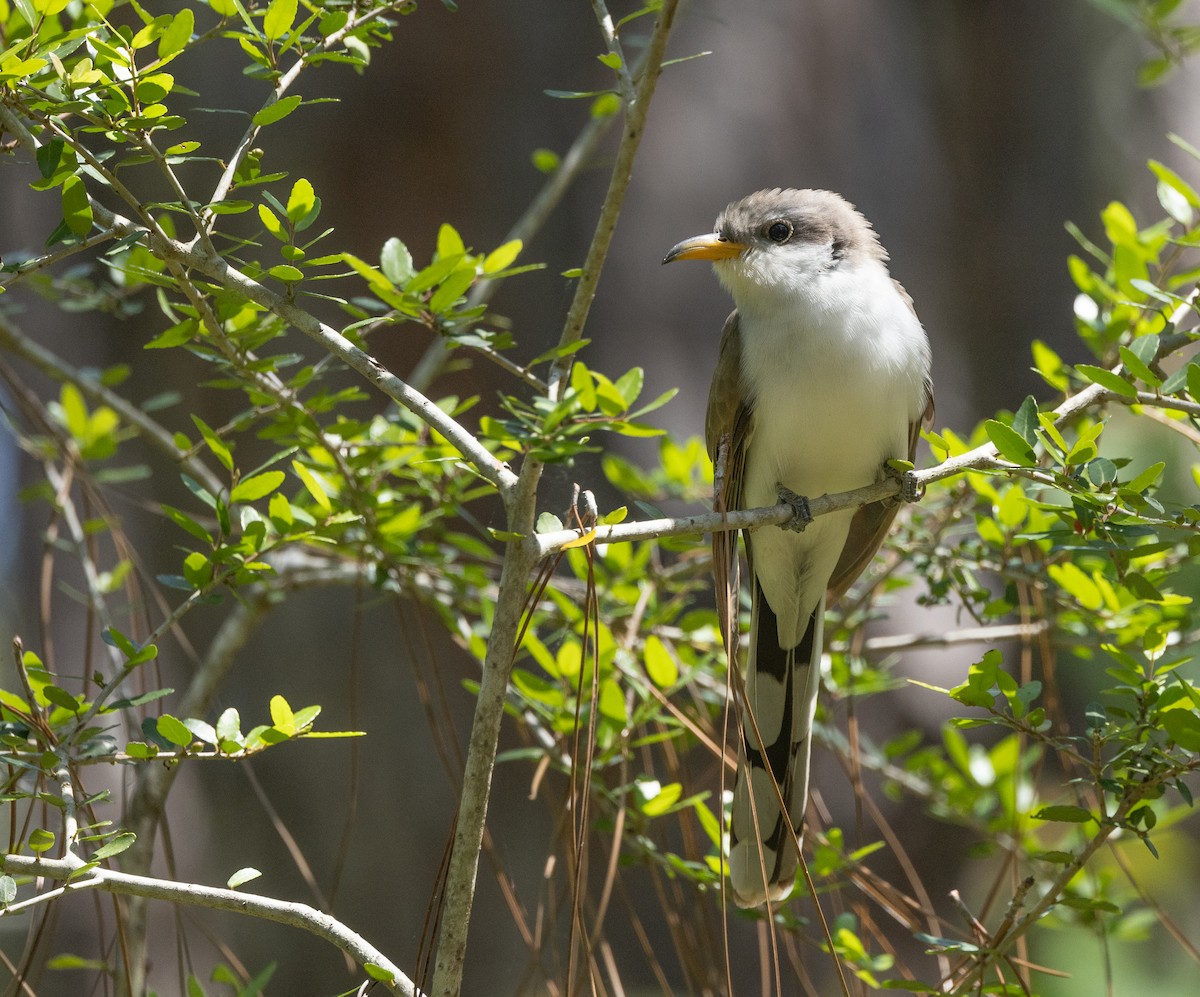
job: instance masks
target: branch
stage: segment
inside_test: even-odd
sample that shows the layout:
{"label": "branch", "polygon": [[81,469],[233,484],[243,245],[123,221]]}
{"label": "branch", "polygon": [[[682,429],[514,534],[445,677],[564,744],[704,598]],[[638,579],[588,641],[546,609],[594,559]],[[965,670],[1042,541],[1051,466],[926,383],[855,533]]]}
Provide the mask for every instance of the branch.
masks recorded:
{"label": "branch", "polygon": [[[887,635],[869,638],[863,642],[863,650],[870,652],[893,652],[907,649],[927,647],[948,647],[976,643],[992,644],[1005,640],[1030,639],[1047,632],[1052,628],[1048,620],[1029,623],[1001,624],[935,633],[922,633]],[[831,649],[838,649],[837,645],[831,645]]]}
{"label": "branch", "polygon": [[[331,916],[306,905],[233,890],[126,874],[102,868],[95,868],[80,876],[78,864],[67,859],[52,860],[20,855],[5,855],[0,861],[2,871],[67,882],[60,891],[52,891],[56,896],[82,889],[98,889],[109,893],[165,900],[175,904],[201,907],[247,915],[299,928],[324,939],[352,958],[361,966],[371,964],[392,975],[391,982],[380,982],[389,992],[407,997],[417,997],[416,987],[388,958],[359,935]],[[15,907],[0,912],[0,917],[8,915]],[[44,902],[48,894],[33,899]]]}
{"label": "branch", "polygon": [[224,286],[233,289],[282,318],[360,374],[383,393],[415,414],[454,445],[482,476],[494,484],[506,500],[516,485],[516,476],[508,466],[493,455],[469,431],[422,394],[403,381],[374,358],[353,344],[340,333],[291,301],[246,276],[223,259],[153,232],[93,202],[94,215],[104,225],[128,234],[139,233],[148,239],[153,252],[161,258],[174,261],[198,271]]}
{"label": "branch", "polygon": [[67,245],[59,247],[42,255],[19,262],[13,262],[6,265],[10,268],[7,274],[0,274],[0,288],[9,288],[23,279],[81,252],[98,246],[115,238],[117,233],[101,229]]}
{"label": "branch", "polygon": [[[445,884],[432,991],[435,997],[459,997],[466,954],[468,932],[501,723],[522,613],[526,610],[528,577],[538,559],[537,550],[519,539],[507,543],[492,630],[489,637],[463,775],[463,786]],[[627,108],[625,124],[606,197],[579,284],[560,339],[560,346],[579,340],[629,179],[678,1],[666,0],[658,14],[634,104]],[[530,457],[522,463],[521,473],[506,498],[509,531],[531,535],[542,462]],[[570,365],[570,360],[551,367],[550,396],[555,398]]]}
{"label": "branch", "polygon": [[[754,509],[623,523],[596,527],[589,535],[589,541],[597,543],[631,542],[677,536],[755,528],[767,525],[782,525],[792,520],[796,512],[789,504],[781,504]],[[1054,408],[1055,425],[1062,426],[1087,409],[1109,402],[1119,402],[1175,409],[1185,413],[1200,416],[1200,404],[1143,391],[1131,398],[1095,384],[1090,384]],[[989,442],[929,468],[912,472],[912,479],[921,487],[968,471],[989,470],[1028,475],[1037,471],[1001,459],[994,445]],[[807,498],[812,518],[892,498],[900,493],[900,480],[888,478],[879,482],[844,492]],[[577,544],[581,538],[578,530],[562,530],[533,535],[528,541],[540,559],[554,555],[570,544]],[[1190,333],[1163,336],[1160,358],[1196,340]],[[1172,321],[1177,321],[1183,305],[1173,313]],[[1194,301],[1198,295],[1195,290],[1187,301]],[[1118,374],[1122,368],[1118,364],[1112,371]]]}

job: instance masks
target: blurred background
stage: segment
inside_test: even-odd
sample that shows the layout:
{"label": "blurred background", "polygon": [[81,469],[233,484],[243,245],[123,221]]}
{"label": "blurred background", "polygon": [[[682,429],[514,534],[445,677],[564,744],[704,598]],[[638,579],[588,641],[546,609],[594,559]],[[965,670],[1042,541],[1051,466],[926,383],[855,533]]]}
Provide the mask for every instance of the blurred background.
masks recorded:
{"label": "blurred background", "polygon": [[[1141,90],[1134,78],[1148,50],[1136,35],[1088,0],[813,0],[806,2],[694,0],[684,5],[669,55],[711,54],[667,68],[662,77],[588,328],[587,364],[615,376],[635,365],[646,369],[646,398],[678,385],[681,394],[653,418],[679,437],[701,433],[708,381],[728,301],[706,267],[659,268],[664,251],[681,238],[707,231],[723,205],[763,186],[823,187],[843,193],[873,222],[934,343],[937,423],[965,435],[980,418],[1048,390],[1030,369],[1029,342],[1042,338],[1069,360],[1085,359],[1073,333],[1069,219],[1102,242],[1098,214],[1110,200],[1122,200],[1142,219],[1158,217],[1148,157],[1160,158],[1195,183],[1200,169],[1165,138],[1170,130],[1200,145],[1195,67],[1186,67],[1161,89]],[[544,179],[530,163],[537,147],[564,153],[588,116],[588,102],[551,99],[542,91],[604,89],[610,73],[593,58],[604,50],[588,3],[549,0],[487,5],[463,0],[456,13],[424,0],[363,75],[331,65],[299,92],[340,97],[293,114],[265,136],[266,166],[311,179],[339,245],[371,261],[391,235],[406,241],[418,265],[428,262],[438,225],[447,220],[478,250],[500,244]],[[464,744],[472,703],[460,683],[475,667],[427,621],[352,592],[299,593],[274,611],[241,658],[221,704],[262,704],[282,690],[294,706],[323,703],[322,727],[365,729],[355,803],[350,804],[347,743],[296,744],[253,763],[254,777],[323,885],[340,875],[334,910],[407,968],[414,957],[455,802],[417,697],[414,664],[439,671]],[[255,888],[280,897],[311,899],[250,782],[238,766],[196,766],[182,774],[167,809],[176,876],[213,884],[246,864],[265,871]],[[607,181],[615,132],[521,259],[547,268],[505,283],[493,305],[511,321],[519,358],[533,358],[556,341],[574,285],[560,273],[582,263]],[[286,928],[153,908],[161,957],[156,988],[176,992],[176,919],[230,942],[247,968],[281,962],[269,993],[333,995],[350,980],[333,951]],[[14,496],[34,471],[19,468],[8,438],[0,435],[0,630],[36,647],[37,581],[44,510],[24,509]],[[529,770],[502,765],[490,825],[498,854],[520,894],[535,896],[553,831],[543,803],[529,801]],[[32,303],[21,325],[78,364],[146,363],[140,345],[163,326],[152,304],[132,325],[72,317]],[[521,994],[528,961],[485,862],[463,994]],[[1175,949],[1115,945],[1118,995],[1195,993],[1195,968]],[[24,171],[0,169],[0,253],[40,244],[57,220],[57,204],[29,194]],[[210,46],[179,62],[176,72],[212,105],[255,109],[261,90]],[[1200,917],[1185,890],[1196,869],[1196,840],[1177,835],[1158,868],[1163,902],[1194,939]],[[969,889],[972,874],[946,830],[924,826],[909,844],[918,866],[939,868],[930,890]],[[946,702],[914,689],[864,710],[864,724],[925,725],[936,739]],[[1056,994],[1099,993],[1098,950],[1090,935],[1063,931],[1062,950],[1034,954],[1078,974]],[[145,396],[174,385],[201,411],[224,402],[198,389],[187,366],[164,352]],[[912,655],[903,669],[928,681],[953,685],[975,651]],[[94,956],[92,911],[82,901],[61,911],[62,948]],[[429,345],[421,331],[403,330],[380,348],[380,357],[403,377]],[[62,599],[53,634],[60,661],[83,652],[84,620]],[[222,115],[195,115],[192,129],[210,151],[231,148],[243,125]],[[900,606],[889,623],[897,631],[943,631],[960,623],[952,614]],[[819,758],[815,778],[832,810],[853,806],[839,768]],[[496,394],[490,369],[440,381],[432,394]],[[178,570],[166,535],[139,537],[151,571]],[[40,994],[79,994],[77,975],[61,971],[42,978]],[[637,957],[625,975],[631,994],[661,992]],[[756,936],[735,924],[734,961],[756,964]],[[186,628],[204,648],[220,611],[190,617]],[[547,508],[566,505],[572,474],[548,479]],[[190,931],[196,967],[225,958]],[[24,929],[3,921],[0,945],[16,955]],[[187,656],[166,654],[163,669],[186,674]],[[656,449],[621,444],[637,461],[653,462]]]}

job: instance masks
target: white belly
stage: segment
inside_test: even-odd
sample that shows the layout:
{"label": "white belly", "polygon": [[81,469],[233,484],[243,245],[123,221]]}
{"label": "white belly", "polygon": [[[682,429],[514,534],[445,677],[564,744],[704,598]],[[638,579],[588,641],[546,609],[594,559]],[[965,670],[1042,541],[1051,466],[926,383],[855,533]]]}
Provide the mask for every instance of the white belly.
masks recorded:
{"label": "white belly", "polygon": [[[754,427],[745,469],[743,503],[747,509],[776,503],[779,484],[809,498],[860,487],[878,480],[884,460],[907,457],[909,422],[921,415],[927,366],[923,331],[906,308],[898,330],[894,321],[882,329],[880,318],[896,319],[898,298],[879,311],[842,311],[816,316],[810,313],[740,315],[744,383],[751,387],[754,404]],[[754,571],[778,620],[781,646],[797,644],[842,552],[854,509],[816,518],[801,534],[776,527],[763,527],[752,538]]]}

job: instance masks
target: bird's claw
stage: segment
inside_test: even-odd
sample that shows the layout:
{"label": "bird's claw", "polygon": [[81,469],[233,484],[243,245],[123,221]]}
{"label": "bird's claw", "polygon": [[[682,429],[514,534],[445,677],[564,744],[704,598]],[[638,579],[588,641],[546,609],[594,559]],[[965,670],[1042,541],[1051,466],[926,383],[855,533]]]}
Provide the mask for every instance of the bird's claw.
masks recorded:
{"label": "bird's claw", "polygon": [[777,492],[780,503],[788,505],[793,511],[793,515],[791,519],[781,525],[781,527],[798,533],[802,531],[812,522],[813,518],[807,497],[798,494],[782,485],[777,485]]}
{"label": "bird's claw", "polygon": [[920,501],[925,492],[925,486],[917,476],[915,471],[911,468],[902,470],[892,466],[891,462],[884,462],[884,472],[886,476],[895,480],[899,483],[900,489],[898,495],[899,500],[908,503],[914,503]]}

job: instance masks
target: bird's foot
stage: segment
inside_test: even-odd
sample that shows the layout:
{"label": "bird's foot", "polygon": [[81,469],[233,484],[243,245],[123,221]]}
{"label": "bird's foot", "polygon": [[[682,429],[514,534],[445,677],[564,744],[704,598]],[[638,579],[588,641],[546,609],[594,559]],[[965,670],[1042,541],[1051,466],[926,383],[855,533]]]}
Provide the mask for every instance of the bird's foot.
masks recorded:
{"label": "bird's foot", "polygon": [[795,532],[802,532],[811,523],[813,519],[808,500],[805,496],[800,495],[780,484],[777,488],[778,497],[780,502],[789,506],[794,511],[791,519],[785,523],[781,524],[781,527]]}
{"label": "bird's foot", "polygon": [[897,460],[884,461],[883,469],[885,476],[898,481],[900,488],[898,499],[907,503],[914,503],[920,501],[925,492],[925,487],[916,474],[910,462]]}

